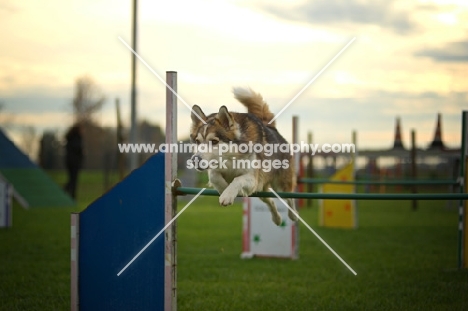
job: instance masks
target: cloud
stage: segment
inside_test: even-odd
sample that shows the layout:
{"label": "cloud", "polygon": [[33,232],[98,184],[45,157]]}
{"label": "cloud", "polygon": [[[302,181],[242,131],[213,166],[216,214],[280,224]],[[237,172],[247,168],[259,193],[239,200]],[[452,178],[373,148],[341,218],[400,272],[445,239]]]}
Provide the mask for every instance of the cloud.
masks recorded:
{"label": "cloud", "polygon": [[[330,98],[308,96],[299,99],[278,118],[278,126],[285,137],[291,137],[290,125],[292,115],[300,115],[300,139],[306,139],[306,133],[311,130],[317,143],[334,142],[349,142],[352,130],[358,130],[360,147],[373,148],[381,147],[386,148],[392,145],[394,132],[395,120],[396,116],[401,117],[405,144],[410,141],[410,129],[417,129],[418,141],[425,148],[433,138],[437,113],[441,113],[443,117],[443,136],[445,143],[451,146],[459,146],[461,122],[461,112],[464,108],[468,99],[468,92],[451,92],[445,93],[437,92],[376,91],[366,92],[366,97]],[[286,99],[274,98],[268,104],[280,102],[284,103]]]}
{"label": "cloud", "polygon": [[380,114],[393,116],[404,115],[416,119],[432,118],[438,112],[450,117],[460,118],[463,109],[468,99],[468,92],[453,92],[441,93],[432,91],[428,92],[416,92],[412,93],[404,91],[375,91],[370,93],[368,97],[363,101],[376,102],[380,102]]}
{"label": "cloud", "polygon": [[19,8],[11,2],[9,1],[3,1],[1,2],[0,3],[0,12],[3,12],[1,11],[8,13],[15,13],[19,12]]}
{"label": "cloud", "polygon": [[267,5],[263,5],[262,9],[276,16],[287,20],[298,21],[304,21],[313,24],[338,24],[349,23],[369,25],[377,25],[383,28],[389,29],[399,34],[405,34],[414,31],[417,26],[410,17],[410,13],[407,11],[395,9],[394,1],[384,1],[332,0],[318,0],[316,1],[310,1],[289,9],[282,7]]}
{"label": "cloud", "polygon": [[414,54],[417,57],[428,57],[437,62],[460,62],[464,63],[468,62],[468,41],[462,41],[458,42],[453,42],[447,43],[444,47],[438,48],[431,48],[420,50]]}

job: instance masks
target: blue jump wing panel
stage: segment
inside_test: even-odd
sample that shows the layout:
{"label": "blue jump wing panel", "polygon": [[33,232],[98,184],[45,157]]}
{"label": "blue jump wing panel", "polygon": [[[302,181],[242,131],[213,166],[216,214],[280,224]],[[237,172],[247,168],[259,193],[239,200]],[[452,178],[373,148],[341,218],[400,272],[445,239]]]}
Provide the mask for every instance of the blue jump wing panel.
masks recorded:
{"label": "blue jump wing panel", "polygon": [[164,154],[156,154],[138,169],[132,172],[129,176],[92,204],[80,214],[79,259],[79,306],[81,310],[164,310],[164,234],[160,235],[119,277],[117,273],[165,226],[165,215]]}

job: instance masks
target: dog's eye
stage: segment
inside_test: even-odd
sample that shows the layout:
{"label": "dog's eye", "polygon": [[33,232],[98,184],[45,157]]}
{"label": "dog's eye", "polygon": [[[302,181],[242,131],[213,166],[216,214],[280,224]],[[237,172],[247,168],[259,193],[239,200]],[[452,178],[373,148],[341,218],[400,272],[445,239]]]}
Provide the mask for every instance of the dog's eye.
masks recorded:
{"label": "dog's eye", "polygon": [[213,145],[217,145],[219,142],[219,140],[211,140],[211,144]]}

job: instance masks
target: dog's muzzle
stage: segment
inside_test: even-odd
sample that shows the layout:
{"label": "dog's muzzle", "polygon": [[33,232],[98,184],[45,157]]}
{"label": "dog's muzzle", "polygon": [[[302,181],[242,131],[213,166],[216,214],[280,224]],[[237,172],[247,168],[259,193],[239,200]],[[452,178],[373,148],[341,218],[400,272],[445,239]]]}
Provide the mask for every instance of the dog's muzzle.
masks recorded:
{"label": "dog's muzzle", "polygon": [[202,160],[202,158],[198,155],[194,154],[191,158],[193,165],[197,171],[203,171],[207,168],[202,168],[200,167],[200,163]]}

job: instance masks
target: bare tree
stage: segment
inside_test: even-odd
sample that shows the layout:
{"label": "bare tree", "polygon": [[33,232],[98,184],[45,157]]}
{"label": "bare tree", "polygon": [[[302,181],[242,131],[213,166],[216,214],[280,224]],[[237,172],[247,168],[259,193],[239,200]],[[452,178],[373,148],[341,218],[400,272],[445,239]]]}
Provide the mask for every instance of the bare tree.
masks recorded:
{"label": "bare tree", "polygon": [[14,120],[14,116],[11,114],[5,113],[5,107],[6,107],[4,102],[0,102],[0,127],[7,128],[11,126],[13,124]]}
{"label": "bare tree", "polygon": [[101,90],[96,84],[93,79],[88,76],[84,76],[76,79],[74,98],[72,104],[74,119],[74,123],[79,122],[82,133],[84,158],[84,168],[92,168],[92,169],[101,167],[103,160],[102,160],[104,152],[103,147],[105,140],[105,132],[95,117],[105,103],[105,98]]}
{"label": "bare tree", "polygon": [[36,154],[37,156],[38,143],[38,139],[37,135],[36,130],[33,126],[23,126],[21,129],[20,143],[20,147],[23,151],[25,153],[31,158],[33,158]]}
{"label": "bare tree", "polygon": [[95,83],[93,79],[87,76],[77,78],[76,82],[75,95],[72,104],[75,121],[87,123],[92,123],[95,113],[99,111],[102,107],[105,101],[105,98],[100,89]]}

